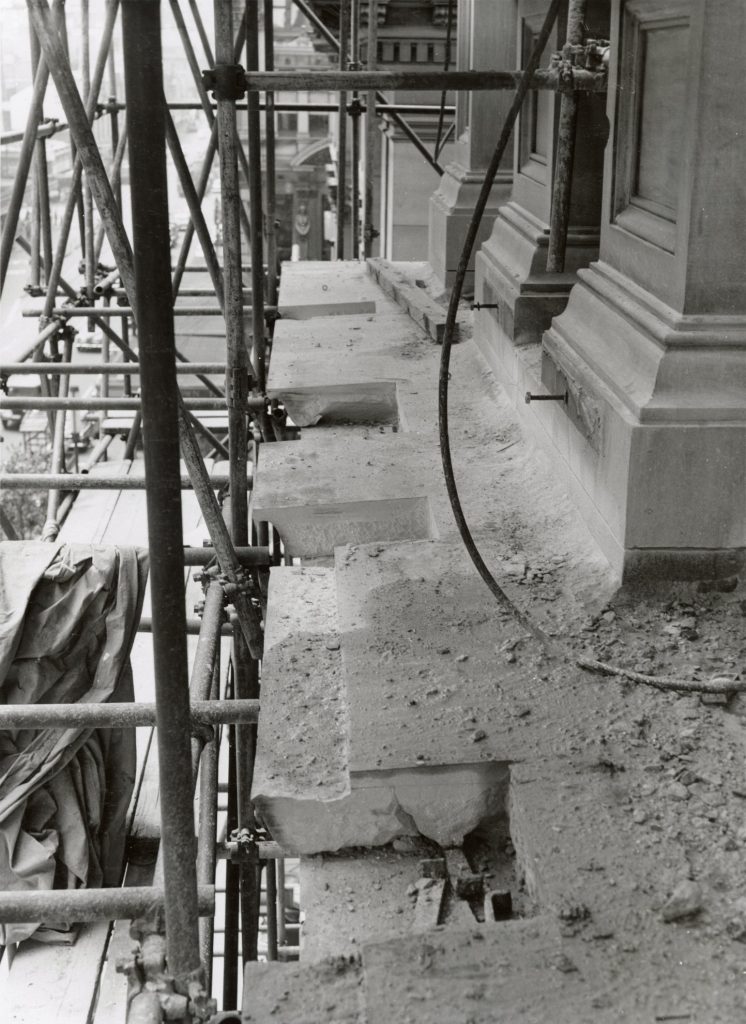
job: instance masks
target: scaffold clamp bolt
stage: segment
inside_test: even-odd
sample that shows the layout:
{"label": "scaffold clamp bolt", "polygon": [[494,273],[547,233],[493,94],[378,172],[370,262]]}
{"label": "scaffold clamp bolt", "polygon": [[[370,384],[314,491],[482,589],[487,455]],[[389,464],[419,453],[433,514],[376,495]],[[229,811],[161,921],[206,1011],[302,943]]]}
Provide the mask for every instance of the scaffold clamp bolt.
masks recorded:
{"label": "scaffold clamp bolt", "polygon": [[206,90],[211,91],[215,99],[236,101],[242,98],[246,93],[245,69],[239,64],[216,64],[214,68],[202,71],[202,82]]}

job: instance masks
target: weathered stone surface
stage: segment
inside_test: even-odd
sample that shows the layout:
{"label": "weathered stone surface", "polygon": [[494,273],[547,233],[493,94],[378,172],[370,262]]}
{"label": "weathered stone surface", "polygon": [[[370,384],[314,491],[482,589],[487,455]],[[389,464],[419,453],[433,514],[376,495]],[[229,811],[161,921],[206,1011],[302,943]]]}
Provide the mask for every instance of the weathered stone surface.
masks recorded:
{"label": "weathered stone surface", "polygon": [[303,261],[295,263],[287,262],[283,264],[278,305],[281,316],[290,319],[303,320],[319,316],[358,314],[370,314],[383,309],[390,303],[369,276],[364,265],[356,262]]}
{"label": "weathered stone surface", "polygon": [[271,1020],[283,1024],[364,1024],[361,965],[354,957],[336,957],[315,965],[248,962],[244,968],[244,990],[242,1017],[243,1024],[268,1024]]}
{"label": "weathered stone surface", "polygon": [[340,652],[329,648],[329,641],[339,637],[334,576],[331,570],[291,567],[278,567],[271,569],[262,678],[262,707],[254,781],[254,794],[260,810],[275,797],[287,800],[306,796],[310,790],[320,803],[340,797],[348,790],[347,755],[347,713]]}
{"label": "weathered stone surface", "polygon": [[389,847],[302,857],[300,878],[305,918],[301,935],[302,943],[301,958],[307,964],[330,956],[345,955],[368,942],[382,941],[392,936],[410,933],[414,914],[412,899],[406,893],[419,877],[420,854],[415,851],[400,853]]}
{"label": "weathered stone surface", "polygon": [[374,317],[358,316],[323,317],[301,323],[290,320],[277,322],[273,343],[273,354],[268,381],[268,395],[284,402],[293,421],[302,427],[323,423],[345,422],[398,423],[400,391],[416,387],[417,378],[430,370],[430,362],[426,358],[428,341],[422,332],[398,312]]}
{"label": "weathered stone surface", "polygon": [[297,441],[276,443],[262,451],[261,467],[252,497],[252,513],[255,521],[270,521],[279,532],[288,551],[293,555],[307,558],[332,554],[336,546],[347,543],[364,544],[375,541],[425,539],[431,537],[433,528],[429,495],[433,489],[443,491],[442,482],[432,471],[438,452],[436,439],[413,435],[386,434],[368,439],[318,438],[314,435]]}
{"label": "weathered stone surface", "polygon": [[[377,765],[364,757],[352,764],[348,718],[353,707],[343,677],[333,570],[283,567],[272,569],[262,682],[262,704],[253,792],[256,809],[276,840],[290,853],[313,853],[353,846],[382,846],[401,836],[423,834],[444,845],[458,845],[467,833],[505,801],[506,769],[490,761],[473,763],[473,746],[454,765],[435,757],[431,766],[417,758],[415,751],[396,766]],[[379,720],[372,724],[371,745],[386,748],[387,723]],[[375,687],[376,670],[368,663],[371,686]]]}
{"label": "weathered stone surface", "polygon": [[[458,544],[418,543],[338,549],[336,565],[343,663],[350,711],[349,763],[353,772],[446,765],[477,765],[523,758],[526,750],[524,729],[512,730],[512,718],[528,696],[527,682],[537,654],[528,652],[519,662],[509,663],[497,656],[501,646],[523,635],[512,620],[505,622],[496,603],[485,602],[484,584]],[[477,729],[486,735],[476,743],[473,737]],[[449,792],[444,784],[442,799]]]}

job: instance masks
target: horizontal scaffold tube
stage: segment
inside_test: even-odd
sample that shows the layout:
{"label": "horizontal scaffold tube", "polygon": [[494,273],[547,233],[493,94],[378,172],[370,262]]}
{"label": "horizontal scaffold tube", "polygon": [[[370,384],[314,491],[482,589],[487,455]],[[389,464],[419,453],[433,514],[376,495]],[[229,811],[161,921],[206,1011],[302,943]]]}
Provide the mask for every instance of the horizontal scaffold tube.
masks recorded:
{"label": "horizontal scaffold tube", "polygon": [[[440,116],[441,104],[376,103],[376,113],[404,113]],[[272,108],[277,112],[300,112],[337,113],[339,109],[338,104],[319,102],[276,102]],[[203,110],[203,104],[196,102],[182,102],[167,103],[168,110]],[[357,111],[364,113],[367,109],[365,104],[359,101],[355,104],[349,103],[346,112]],[[103,110],[126,110],[126,103],[100,104]],[[443,109],[445,114],[455,114],[455,105],[446,105]],[[237,103],[234,108],[238,111],[247,111],[247,104]],[[261,101],[259,105],[260,110],[267,110],[267,104]],[[217,110],[217,104],[211,103],[212,111]],[[20,137],[20,133],[12,133]]]}
{"label": "horizontal scaffold tube", "polygon": [[[152,703],[75,703],[71,704],[40,704],[0,706],[0,730],[31,729],[111,729],[156,726],[156,705]],[[250,699],[194,701],[189,705],[192,725],[254,724],[258,721],[259,701]]]}
{"label": "horizontal scaffold tube", "polygon": [[[186,623],[186,631],[187,635],[199,635],[201,627],[201,619],[197,618],[187,618]],[[138,632],[147,634],[152,632],[152,618],[148,616],[143,616],[138,626]],[[233,637],[233,625],[226,623],[221,626],[221,636]]]}
{"label": "horizontal scaffold tube", "polygon": [[[0,489],[29,490],[42,490],[53,489],[66,491],[83,490],[146,490],[148,485],[144,476],[93,475],[78,473],[42,473],[36,474],[0,473]],[[209,479],[210,487],[214,490],[227,488],[229,484],[229,476],[224,473],[210,475]],[[181,490],[192,490],[192,484],[188,475],[181,475]],[[251,488],[251,474],[247,484]]]}
{"label": "horizontal scaffold tube", "polygon": [[[4,396],[0,400],[0,407],[10,410],[40,410],[44,411],[60,409],[73,410],[111,410],[136,411],[141,408],[140,398],[127,396],[119,397],[50,397]],[[198,411],[226,411],[226,399],[206,396],[194,398],[183,398],[184,406],[187,410]],[[266,406],[266,401],[261,397],[251,397],[247,398],[247,410],[263,410]],[[126,373],[126,367],[121,372]]]}
{"label": "horizontal scaffold tube", "polygon": [[[241,565],[266,567],[273,563],[269,548],[260,546],[241,546],[234,549]],[[184,547],[184,566],[206,566],[216,558],[215,548],[209,546],[202,547]]]}
{"label": "horizontal scaffold tube", "polygon": [[[13,374],[45,374],[49,376],[74,375],[118,375],[125,374],[129,376],[139,375],[140,365],[134,362],[92,363],[20,362],[22,363],[0,363],[0,375],[9,376]],[[195,363],[191,362],[184,364],[176,363],[175,368],[176,375],[225,374],[226,364],[222,362]]]}
{"label": "horizontal scaffold tube", "polygon": [[[395,70],[369,71],[306,71],[246,72],[245,79],[247,88],[251,91],[302,90],[314,91],[379,90],[399,89],[440,91],[445,90],[477,91],[514,90],[522,77],[522,71],[417,71]],[[573,68],[571,84],[562,82],[557,71],[551,70],[536,71],[532,78],[530,88],[534,90],[575,90],[593,92],[606,91],[607,79],[606,73]]]}
{"label": "horizontal scaffold tube", "polygon": [[[128,887],[124,888],[34,891],[21,892],[1,892],[0,897],[0,923],[8,924],[33,923],[45,920],[52,921],[65,921],[77,923],[101,920],[127,920],[150,915],[163,910],[165,903],[164,889],[152,887]],[[198,886],[198,908],[200,916],[213,916],[215,907],[215,887],[208,885]]]}
{"label": "horizontal scaffold tube", "polygon": [[[134,315],[133,307],[112,305],[108,307],[100,306],[64,306],[53,308],[51,315],[56,318],[88,317],[93,316],[108,318]],[[172,311],[174,316],[206,316],[213,315],[222,317],[222,310],[216,305],[177,306]],[[22,316],[26,318],[35,318],[41,316],[43,312],[40,308],[27,308],[22,310]],[[265,306],[265,313],[277,314],[277,306]],[[251,312],[252,305],[243,305],[243,312]]]}

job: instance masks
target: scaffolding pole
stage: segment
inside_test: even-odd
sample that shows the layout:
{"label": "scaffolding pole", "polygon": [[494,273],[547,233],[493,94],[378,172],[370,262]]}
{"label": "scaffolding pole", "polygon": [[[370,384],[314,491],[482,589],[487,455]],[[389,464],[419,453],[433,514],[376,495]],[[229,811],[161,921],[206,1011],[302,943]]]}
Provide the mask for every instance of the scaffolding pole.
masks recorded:
{"label": "scaffolding pole", "polygon": [[[340,94],[337,112],[338,124],[337,187],[336,259],[344,260],[344,238],[346,199],[347,156],[347,94],[344,90]],[[349,39],[349,0],[340,0],[339,15],[339,45],[338,64],[340,72],[347,70]]]}
{"label": "scaffolding pole", "polygon": [[190,720],[184,595],[180,482],[179,409],[171,296],[169,224],[159,0],[123,0],[123,50],[127,98],[133,233],[138,254],[130,296],[136,296],[143,410],[145,471],[148,481],[146,496],[150,559],[159,764],[159,775],[168,967],[178,991],[188,995],[190,982],[203,982],[198,927],[196,853],[191,778]]}
{"label": "scaffolding pole", "polygon": [[[560,273],[564,271],[572,184],[572,178],[579,105],[579,95],[575,92],[564,92],[561,97],[555,157],[546,270],[550,273]],[[586,0],[570,0],[567,19],[566,48],[581,46],[584,40],[584,29]]]}
{"label": "scaffolding pole", "polygon": [[[39,61],[34,79],[33,89],[20,153],[7,210],[5,215],[0,243],[0,293],[3,289],[19,218],[34,153],[38,125],[42,116],[43,103],[49,76],[49,69],[46,61],[42,55]],[[55,0],[55,12],[61,8],[63,0]]]}
{"label": "scaffolding pole", "polygon": [[[265,108],[266,201],[267,267],[267,293],[268,303],[276,305],[278,293],[278,266],[276,206],[275,127],[275,102],[274,93],[270,91],[266,93],[265,104],[259,104],[259,108]],[[264,0],[264,61],[266,70],[274,70],[274,0]]]}

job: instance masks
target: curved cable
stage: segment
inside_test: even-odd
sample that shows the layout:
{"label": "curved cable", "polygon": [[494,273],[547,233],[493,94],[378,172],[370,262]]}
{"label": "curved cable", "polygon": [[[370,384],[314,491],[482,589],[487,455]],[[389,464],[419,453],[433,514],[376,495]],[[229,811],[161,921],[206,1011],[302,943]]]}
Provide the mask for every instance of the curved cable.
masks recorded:
{"label": "curved cable", "polygon": [[438,394],[439,433],[442,464],[449,499],[460,535],[469,555],[479,574],[499,604],[519,620],[522,625],[543,641],[544,635],[513,603],[487,567],[473,538],[465,518],[454,476],[448,424],[448,386],[450,359],[458,308],[470,259],[495,176],[508,144],[512,130],[530,87],[533,76],[537,69],[563,0],[552,0],[532,52],[524,70],[484,179],[467,232],[460,258],[448,307],[441,354]]}

